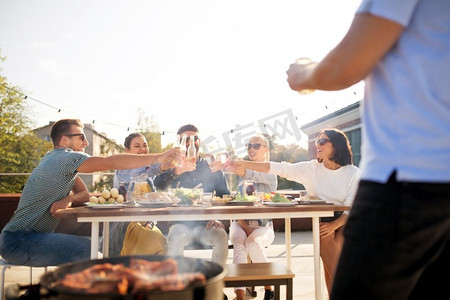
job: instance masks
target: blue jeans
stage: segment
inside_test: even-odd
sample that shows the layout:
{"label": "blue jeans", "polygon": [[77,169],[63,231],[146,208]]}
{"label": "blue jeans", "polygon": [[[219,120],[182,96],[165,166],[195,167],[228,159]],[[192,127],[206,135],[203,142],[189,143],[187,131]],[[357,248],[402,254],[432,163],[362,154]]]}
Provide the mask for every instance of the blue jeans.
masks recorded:
{"label": "blue jeans", "polygon": [[69,262],[81,260],[88,260],[90,257],[90,240],[86,237],[57,233],[38,232],[27,230],[22,230],[13,232],[2,232],[0,236],[0,253],[3,258],[9,262],[15,264],[35,267],[54,266]]}
{"label": "blue jeans", "polygon": [[408,299],[439,299],[448,293],[448,269],[450,265],[450,251],[448,243],[450,235],[450,184],[446,183],[439,184],[412,182],[397,182],[394,175],[386,184],[365,181],[361,182],[344,231],[345,240],[335,276],[330,300],[343,299],[347,300],[358,299],[393,299],[397,300]]}

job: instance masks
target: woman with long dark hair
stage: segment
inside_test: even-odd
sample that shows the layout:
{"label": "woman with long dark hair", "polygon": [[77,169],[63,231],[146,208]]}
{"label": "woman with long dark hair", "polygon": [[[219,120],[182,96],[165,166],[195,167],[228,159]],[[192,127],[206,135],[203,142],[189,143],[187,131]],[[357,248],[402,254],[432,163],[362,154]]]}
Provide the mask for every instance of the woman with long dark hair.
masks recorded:
{"label": "woman with long dark hair", "polygon": [[[345,133],[335,128],[321,130],[316,141],[317,159],[295,163],[258,162],[240,161],[232,161],[232,168],[237,171],[247,169],[278,175],[303,184],[311,198],[321,199],[333,204],[351,206],[354,198],[359,180],[360,170],[353,163],[351,147]],[[337,263],[343,244],[343,236],[342,231],[348,217],[349,211],[335,213],[335,217],[321,218],[320,231],[320,252],[324,267],[327,287],[330,294]]]}

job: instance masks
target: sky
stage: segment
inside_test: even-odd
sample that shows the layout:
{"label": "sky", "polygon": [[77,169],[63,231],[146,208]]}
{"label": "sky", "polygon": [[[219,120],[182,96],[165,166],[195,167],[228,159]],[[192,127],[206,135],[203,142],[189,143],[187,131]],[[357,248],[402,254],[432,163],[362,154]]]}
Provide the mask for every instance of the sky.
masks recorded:
{"label": "sky", "polygon": [[[182,125],[191,123],[197,126],[203,139],[223,145],[249,136],[284,124],[284,132],[278,131],[276,142],[282,144],[296,143],[306,146],[305,136],[293,133],[303,125],[357,101],[362,99],[364,86],[362,82],[340,92],[315,92],[304,96],[290,89],[286,80],[286,70],[299,56],[320,60],[341,40],[348,29],[361,0],[140,0],[102,0],[0,0],[0,48],[6,60],[0,63],[2,74],[12,84],[26,93],[31,118],[36,128],[62,118],[79,118],[85,123],[94,123],[95,129],[122,144],[126,136],[137,129],[137,120],[146,117],[156,124],[159,132],[163,132],[163,145],[174,142],[177,129]],[[264,122],[273,122],[267,128]]]}

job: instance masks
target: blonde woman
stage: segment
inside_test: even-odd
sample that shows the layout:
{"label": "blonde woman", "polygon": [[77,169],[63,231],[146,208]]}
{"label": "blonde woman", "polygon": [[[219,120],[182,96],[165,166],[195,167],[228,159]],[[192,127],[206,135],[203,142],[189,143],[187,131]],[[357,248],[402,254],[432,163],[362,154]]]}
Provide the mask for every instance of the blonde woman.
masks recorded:
{"label": "blonde woman", "polygon": [[[247,256],[249,256],[252,262],[268,262],[267,258],[264,252],[264,248],[270,245],[274,239],[274,232],[271,220],[237,220],[230,225],[230,239],[233,245],[233,263],[238,264],[247,263]],[[264,173],[247,169],[243,170],[236,170],[236,174],[240,176],[242,180],[252,180],[253,182],[255,191],[269,193],[275,191],[277,187],[277,175]],[[257,135],[252,137],[246,145],[249,160],[257,162],[268,162],[270,157],[269,152],[269,142],[263,135]],[[235,288],[236,300],[245,299],[245,288],[240,287]],[[273,292],[270,286],[266,286],[264,299],[267,300],[273,299]]]}

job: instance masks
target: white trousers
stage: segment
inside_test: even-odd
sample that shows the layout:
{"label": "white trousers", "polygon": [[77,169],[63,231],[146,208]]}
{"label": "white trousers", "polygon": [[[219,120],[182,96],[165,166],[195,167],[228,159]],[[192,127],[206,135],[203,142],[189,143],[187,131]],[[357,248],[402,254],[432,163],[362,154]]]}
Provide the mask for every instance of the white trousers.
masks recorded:
{"label": "white trousers", "polygon": [[[232,222],[230,229],[230,239],[233,245],[234,250],[233,253],[233,263],[238,264],[247,263],[247,255],[255,263],[268,261],[263,249],[273,243],[274,238],[274,232],[272,222],[270,222],[265,226],[251,227],[254,229],[248,237],[238,222]],[[246,289],[243,287],[238,287],[234,289]]]}
{"label": "white trousers", "polygon": [[177,256],[183,256],[184,248],[187,245],[195,241],[199,242],[203,244],[213,246],[211,261],[220,264],[221,266],[225,266],[228,256],[228,236],[224,229],[220,228],[212,228],[208,230],[203,226],[198,226],[193,228],[189,228],[183,224],[174,224],[169,228],[168,239],[168,255]]}

